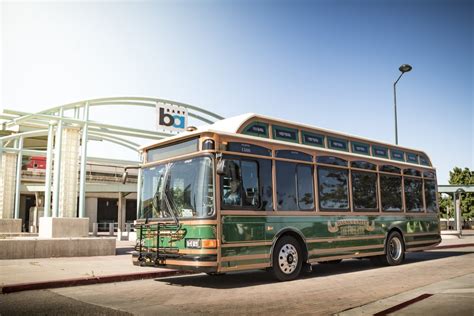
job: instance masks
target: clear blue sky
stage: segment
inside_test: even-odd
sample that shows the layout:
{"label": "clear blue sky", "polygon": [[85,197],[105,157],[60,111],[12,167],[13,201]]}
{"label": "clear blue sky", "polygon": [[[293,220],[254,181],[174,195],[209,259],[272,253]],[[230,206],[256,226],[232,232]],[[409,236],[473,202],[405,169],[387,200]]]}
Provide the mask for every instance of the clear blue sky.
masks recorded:
{"label": "clear blue sky", "polygon": [[[337,130],[387,142],[394,141],[392,84],[399,74],[398,67],[403,63],[410,63],[414,69],[402,78],[398,85],[399,144],[427,151],[437,168],[439,183],[447,183],[449,169],[455,166],[474,168],[473,53],[473,1],[326,1],[198,1],[152,2],[24,3],[2,2],[1,43],[1,92],[0,107],[34,111],[69,102],[96,97],[131,95],[160,97],[199,105],[227,117],[247,112],[255,112]],[[95,110],[95,119],[135,126],[153,128],[153,115],[144,111],[110,110]],[[91,144],[92,155],[102,156],[118,148],[109,149],[99,144]],[[124,153],[123,158],[136,158],[130,152]]]}

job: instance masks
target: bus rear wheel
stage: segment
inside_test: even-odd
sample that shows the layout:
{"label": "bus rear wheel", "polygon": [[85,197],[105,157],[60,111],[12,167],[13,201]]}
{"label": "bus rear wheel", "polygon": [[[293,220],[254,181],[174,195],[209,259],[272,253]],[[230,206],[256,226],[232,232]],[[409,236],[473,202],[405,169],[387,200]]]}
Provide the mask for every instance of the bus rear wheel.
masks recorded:
{"label": "bus rear wheel", "polygon": [[276,279],[280,281],[287,281],[292,280],[297,278],[301,272],[303,256],[300,243],[293,237],[289,236],[284,236],[278,240],[274,248],[273,253],[272,272]]}
{"label": "bus rear wheel", "polygon": [[393,231],[387,239],[385,250],[385,254],[380,256],[372,257],[371,260],[374,264],[378,265],[393,266],[398,265],[402,263],[405,257],[404,244],[402,236],[399,232]]}

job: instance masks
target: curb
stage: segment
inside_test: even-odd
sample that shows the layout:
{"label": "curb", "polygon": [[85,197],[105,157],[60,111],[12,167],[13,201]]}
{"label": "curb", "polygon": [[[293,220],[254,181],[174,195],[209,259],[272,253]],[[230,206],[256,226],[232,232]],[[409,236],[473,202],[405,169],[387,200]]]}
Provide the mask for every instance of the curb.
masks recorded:
{"label": "curb", "polygon": [[470,247],[474,247],[474,243],[465,243],[467,244],[462,244],[446,245],[438,246],[430,250],[444,249],[457,248]]}
{"label": "curb", "polygon": [[[110,275],[90,277],[47,281],[42,282],[22,283],[6,285],[0,287],[0,293],[5,294],[25,291],[47,289],[56,288],[77,286],[107,283],[130,281],[146,279],[182,275],[196,274],[197,272],[190,271],[168,270],[169,271],[146,272],[135,273],[114,275]],[[474,243],[468,243],[464,244],[445,245],[432,248],[432,250],[457,248],[470,247],[474,247]]]}
{"label": "curb", "polygon": [[76,286],[97,284],[104,283],[110,283],[146,279],[172,276],[179,275],[195,274],[197,272],[190,271],[186,271],[168,270],[170,271],[149,272],[101,276],[69,279],[38,282],[13,284],[9,285],[0,286],[0,293],[4,294],[24,291],[57,288]]}

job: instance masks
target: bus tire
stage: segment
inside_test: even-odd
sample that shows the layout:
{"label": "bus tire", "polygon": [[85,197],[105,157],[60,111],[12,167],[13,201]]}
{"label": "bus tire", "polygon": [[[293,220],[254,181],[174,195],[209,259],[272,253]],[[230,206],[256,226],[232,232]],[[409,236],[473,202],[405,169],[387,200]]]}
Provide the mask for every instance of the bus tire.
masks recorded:
{"label": "bus tire", "polygon": [[385,254],[381,256],[373,257],[371,259],[374,264],[378,265],[389,266],[393,266],[398,265],[402,263],[405,257],[404,244],[402,235],[399,232],[395,231],[388,236],[385,249]]}
{"label": "bus tire", "polygon": [[274,248],[273,252],[272,267],[272,271],[275,278],[280,281],[287,281],[296,279],[299,275],[301,271],[303,258],[302,246],[294,237],[290,236],[282,236],[277,242]]}

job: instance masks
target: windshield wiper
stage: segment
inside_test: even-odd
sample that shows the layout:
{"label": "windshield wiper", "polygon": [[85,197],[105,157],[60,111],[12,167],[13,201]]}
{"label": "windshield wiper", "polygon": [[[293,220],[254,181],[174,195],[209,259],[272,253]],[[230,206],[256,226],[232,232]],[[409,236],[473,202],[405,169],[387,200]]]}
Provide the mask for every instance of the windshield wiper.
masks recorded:
{"label": "windshield wiper", "polygon": [[173,164],[171,163],[167,163],[164,178],[164,187],[162,193],[162,197],[168,210],[168,213],[172,216],[174,220],[178,230],[180,225],[179,220],[174,208],[172,207],[171,202],[168,196],[168,188],[169,188],[168,184],[168,180],[170,173],[171,168]]}

